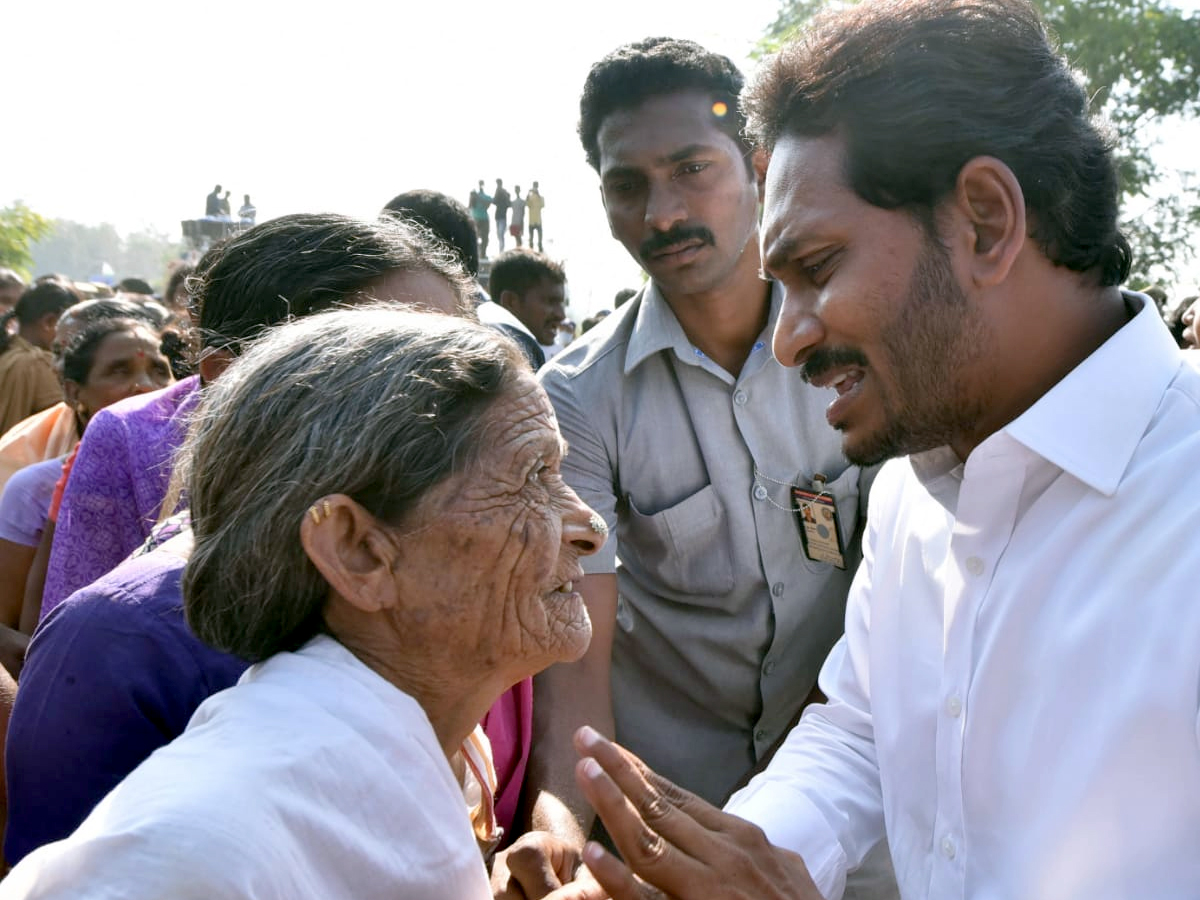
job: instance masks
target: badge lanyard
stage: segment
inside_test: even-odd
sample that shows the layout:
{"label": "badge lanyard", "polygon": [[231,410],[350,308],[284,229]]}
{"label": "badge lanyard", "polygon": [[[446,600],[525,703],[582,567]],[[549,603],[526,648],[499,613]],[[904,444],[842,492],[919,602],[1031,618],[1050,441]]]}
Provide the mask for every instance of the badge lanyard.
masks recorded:
{"label": "badge lanyard", "polygon": [[[789,488],[792,506],[788,511],[795,515],[803,550],[807,558],[815,562],[829,563],[840,569],[846,569],[845,556],[836,499],[827,489],[827,478],[821,473],[814,474],[808,488],[765,476],[755,465],[754,471],[755,477]],[[774,501],[768,492],[767,500],[780,509],[785,509]]]}

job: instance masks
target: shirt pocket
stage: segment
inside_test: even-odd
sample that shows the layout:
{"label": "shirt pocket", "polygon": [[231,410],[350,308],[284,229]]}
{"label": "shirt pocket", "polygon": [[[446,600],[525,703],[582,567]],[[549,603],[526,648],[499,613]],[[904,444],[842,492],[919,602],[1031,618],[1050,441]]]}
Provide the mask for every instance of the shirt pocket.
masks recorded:
{"label": "shirt pocket", "polygon": [[733,572],[726,513],[711,484],[670,507],[653,514],[641,513],[633,496],[628,496],[628,535],[619,543],[618,552],[623,561],[630,561],[630,574],[652,593],[678,602],[718,607],[734,587]]}
{"label": "shirt pocket", "polygon": [[[837,478],[825,485],[824,492],[832,496],[835,501],[843,555],[849,571],[854,572],[860,559],[859,549],[851,545],[857,530],[859,514],[859,483],[861,475],[861,467],[850,465]],[[801,551],[801,555],[807,568],[811,571],[824,573],[834,569],[831,563],[814,561]],[[797,528],[801,527],[798,520]]]}

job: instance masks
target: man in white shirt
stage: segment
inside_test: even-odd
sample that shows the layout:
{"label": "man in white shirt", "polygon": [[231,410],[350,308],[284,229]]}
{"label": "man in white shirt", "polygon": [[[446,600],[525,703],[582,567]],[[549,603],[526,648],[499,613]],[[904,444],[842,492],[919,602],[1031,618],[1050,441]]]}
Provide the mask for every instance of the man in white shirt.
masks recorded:
{"label": "man in white shirt", "polygon": [[845,637],[832,650],[819,679],[829,703],[810,708],[767,769],[719,811],[681,793],[587,728],[577,734],[579,784],[605,821],[628,866],[591,844],[584,860],[615,898],[644,896],[630,870],[676,897],[841,897],[846,874],[886,835],[903,898],[1066,900],[1200,897],[1200,615],[1193,558],[1180,551],[1200,534],[1200,375],[1175,346],[1148,298],[1120,291],[1132,253],[1117,227],[1117,180],[1109,142],[1087,116],[1087,98],[1026,0],[903,0],[859,5],[827,17],[770,63],[744,99],[757,142],[769,153],[762,225],[764,267],[787,291],[774,336],[776,358],[839,393],[826,412],[852,462],[887,460],[871,495],[863,558],[848,600]]}

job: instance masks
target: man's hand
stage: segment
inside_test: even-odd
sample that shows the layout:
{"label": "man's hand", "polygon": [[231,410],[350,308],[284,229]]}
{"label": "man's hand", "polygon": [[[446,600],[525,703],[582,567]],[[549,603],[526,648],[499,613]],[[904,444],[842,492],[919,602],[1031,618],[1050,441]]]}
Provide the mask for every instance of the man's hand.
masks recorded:
{"label": "man's hand", "polygon": [[592,875],[614,900],[648,900],[666,895],[679,900],[822,900],[800,855],[772,846],[758,827],[721,811],[650,770],[638,758],[586,726],[575,733],[575,747],[582,758],[576,766],[576,777],[581,789],[599,815],[624,859],[624,863],[593,842],[586,845],[583,858]]}
{"label": "man's hand", "polygon": [[534,831],[524,834],[509,847],[495,856],[492,866],[491,883],[495,900],[540,900],[572,880],[581,860],[578,849],[567,842],[547,832]]}

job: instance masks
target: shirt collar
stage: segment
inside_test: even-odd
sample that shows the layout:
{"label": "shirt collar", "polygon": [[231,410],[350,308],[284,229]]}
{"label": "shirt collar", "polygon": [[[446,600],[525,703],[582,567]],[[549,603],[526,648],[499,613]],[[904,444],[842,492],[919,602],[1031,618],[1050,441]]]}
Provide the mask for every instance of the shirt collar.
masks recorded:
{"label": "shirt collar", "polygon": [[1127,304],[1137,311],[1135,316],[1033,405],[1004,429],[1013,439],[1104,495],[1113,494],[1180,364],[1180,352],[1149,297],[1123,291]]}
{"label": "shirt collar", "polygon": [[[650,281],[643,290],[627,346],[623,374],[628,375],[647,358],[663,350],[670,349],[684,362],[694,363],[701,352],[691,344],[669,305],[658,290],[654,282]],[[768,321],[755,346],[755,351],[769,348],[782,301],[782,290],[778,282],[773,282],[772,286]]]}
{"label": "shirt collar", "polygon": [[[1148,297],[1132,292],[1122,292],[1129,306],[1138,310],[1132,319],[1001,432],[1102,494],[1112,496],[1180,364],[1180,352]],[[948,446],[910,456],[915,475],[929,488],[943,474],[962,478],[962,466]]]}
{"label": "shirt collar", "polygon": [[476,306],[477,317],[481,323],[489,325],[508,325],[517,329],[532,338],[536,339],[530,330],[525,324],[506,308],[494,301],[489,300]]}

